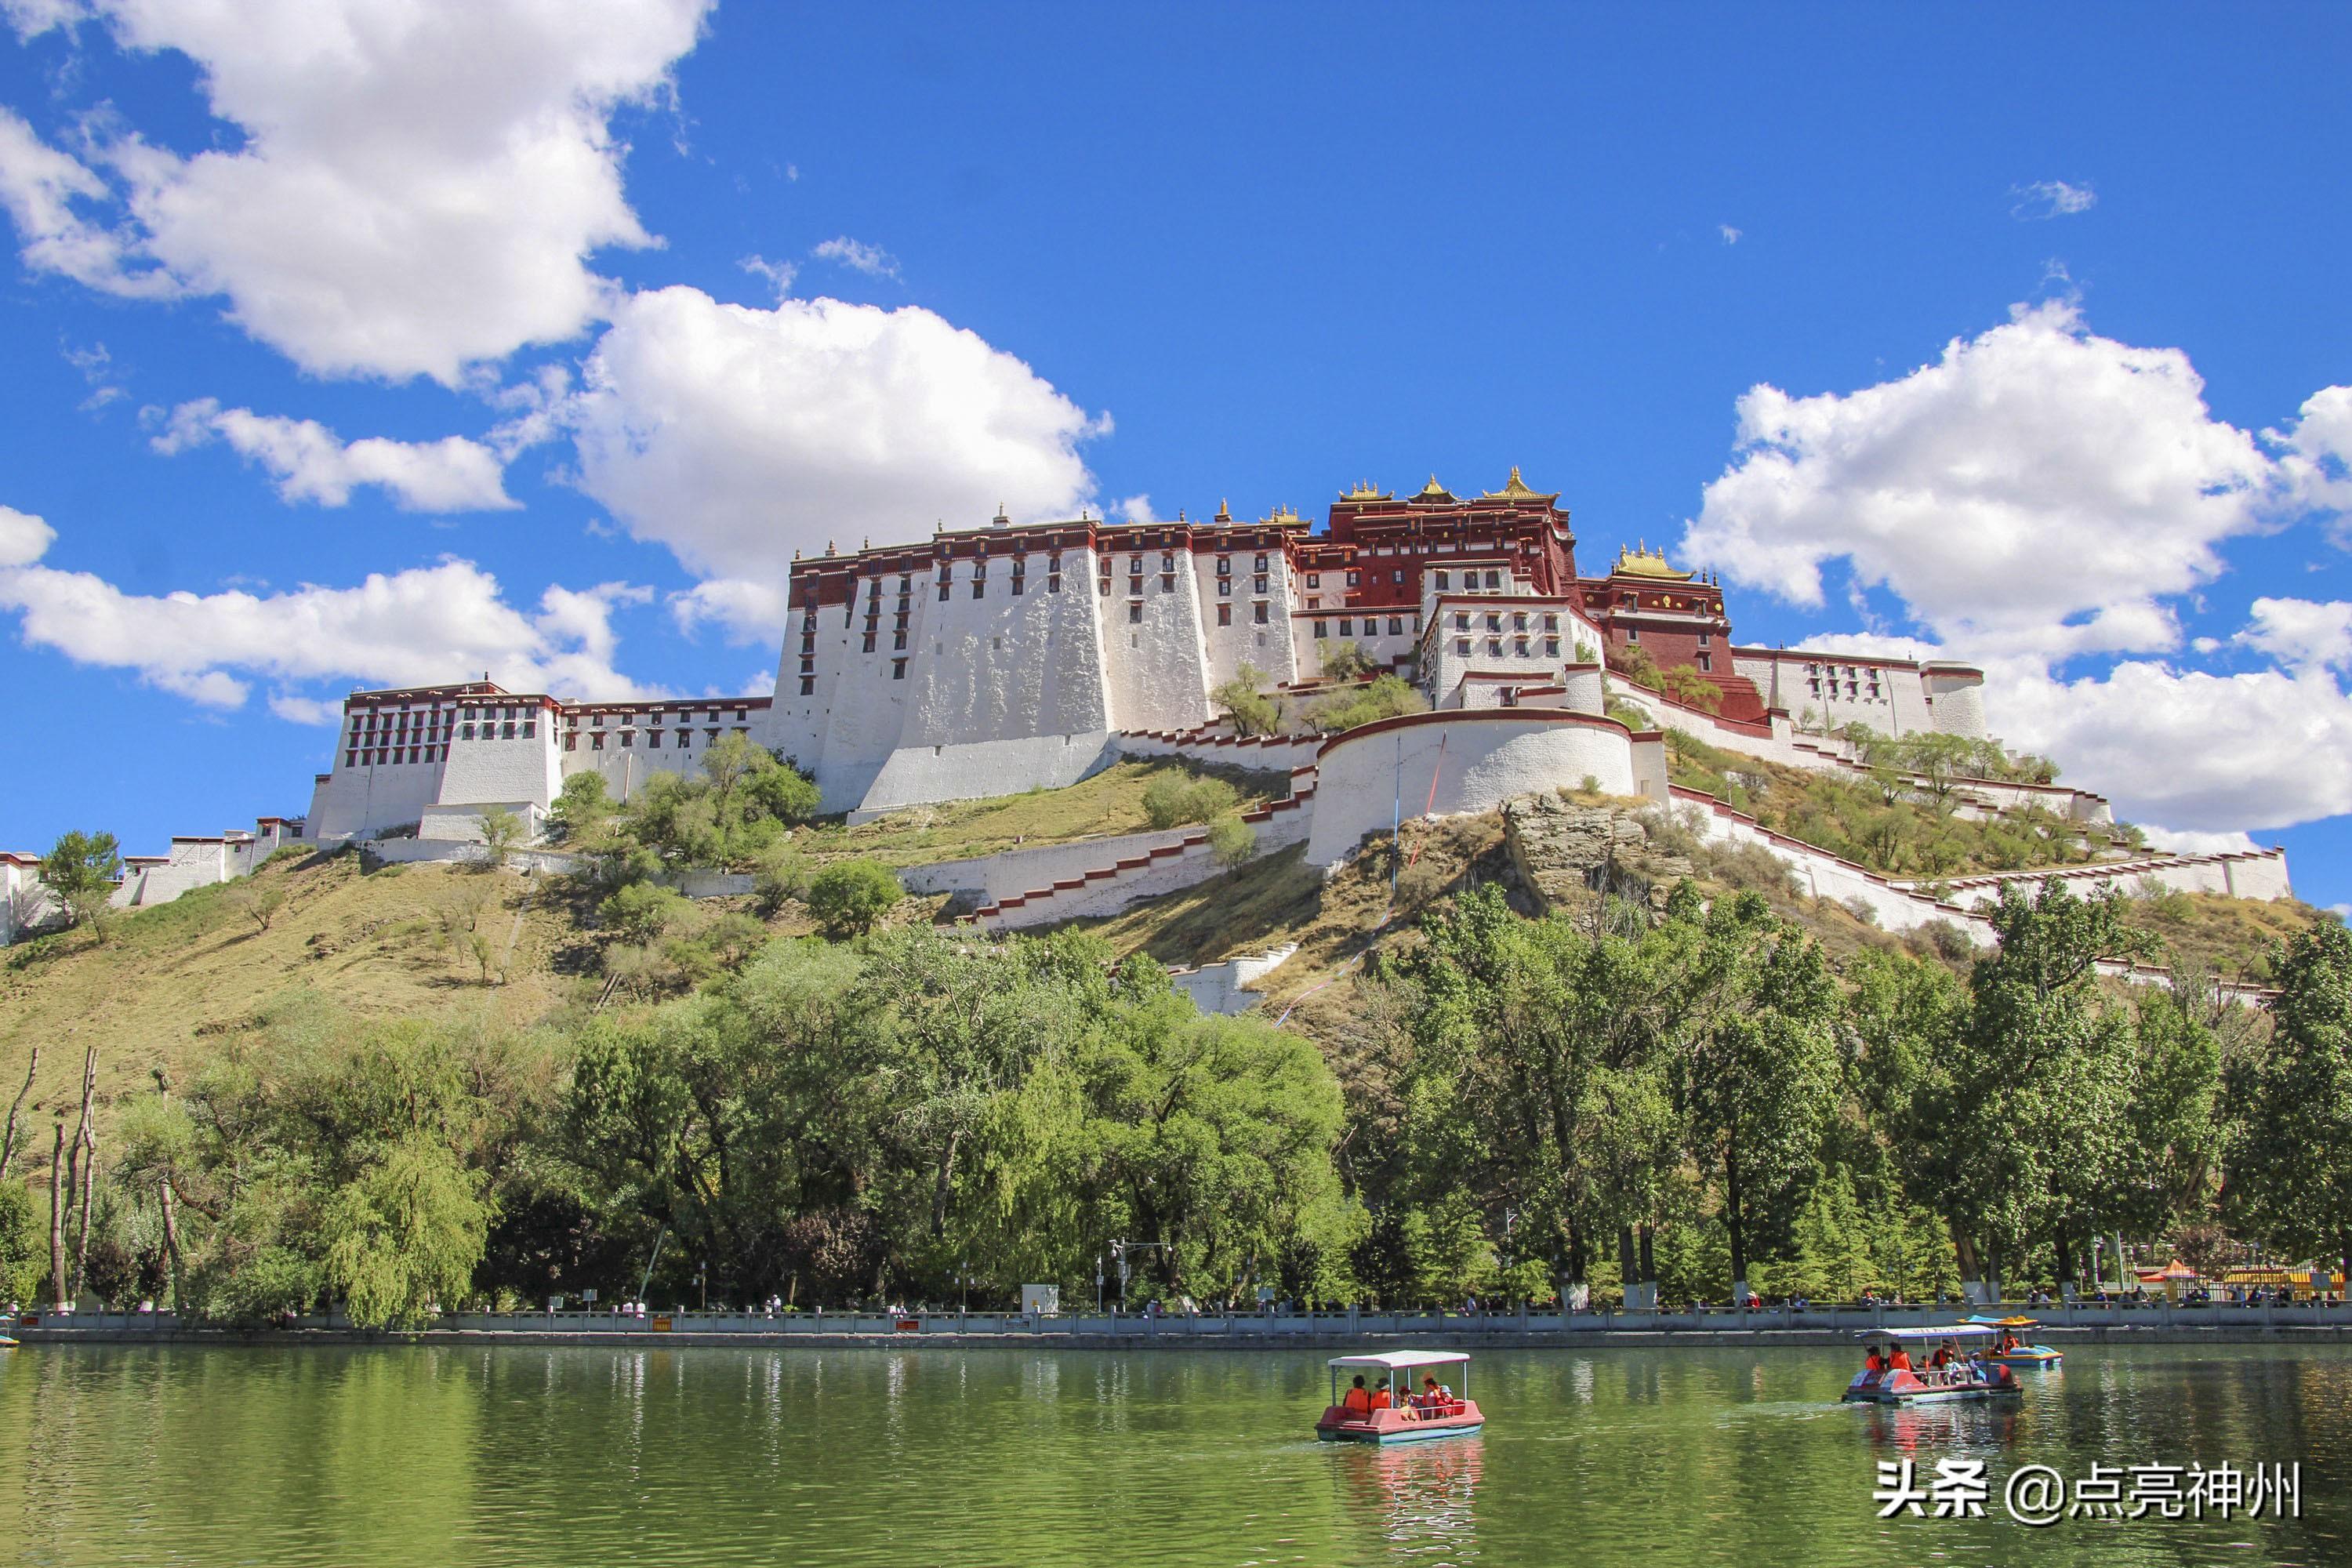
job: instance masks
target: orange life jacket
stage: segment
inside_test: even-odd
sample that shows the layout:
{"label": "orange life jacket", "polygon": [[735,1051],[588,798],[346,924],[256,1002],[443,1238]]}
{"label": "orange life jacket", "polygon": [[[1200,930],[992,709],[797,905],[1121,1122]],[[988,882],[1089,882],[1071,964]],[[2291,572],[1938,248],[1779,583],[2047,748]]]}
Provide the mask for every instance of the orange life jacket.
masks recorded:
{"label": "orange life jacket", "polygon": [[1369,1391],[1361,1387],[1353,1387],[1347,1394],[1343,1401],[1343,1407],[1349,1410],[1368,1412],[1373,1407]]}

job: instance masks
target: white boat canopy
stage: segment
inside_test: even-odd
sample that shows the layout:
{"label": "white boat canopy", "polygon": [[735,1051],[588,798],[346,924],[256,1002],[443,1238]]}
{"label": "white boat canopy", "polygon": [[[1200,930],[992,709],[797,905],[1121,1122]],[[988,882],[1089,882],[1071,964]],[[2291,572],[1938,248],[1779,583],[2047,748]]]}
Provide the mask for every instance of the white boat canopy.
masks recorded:
{"label": "white boat canopy", "polygon": [[1403,1350],[1331,1358],[1326,1364],[1334,1369],[1348,1366],[1382,1368],[1394,1371],[1416,1366],[1466,1363],[1471,1357],[1465,1352],[1443,1351]]}
{"label": "white boat canopy", "polygon": [[1962,1322],[1949,1325],[1921,1327],[1887,1328],[1856,1331],[1856,1338],[1867,1340],[1928,1341],[1990,1337],[2001,1332],[2000,1328],[1990,1323]]}

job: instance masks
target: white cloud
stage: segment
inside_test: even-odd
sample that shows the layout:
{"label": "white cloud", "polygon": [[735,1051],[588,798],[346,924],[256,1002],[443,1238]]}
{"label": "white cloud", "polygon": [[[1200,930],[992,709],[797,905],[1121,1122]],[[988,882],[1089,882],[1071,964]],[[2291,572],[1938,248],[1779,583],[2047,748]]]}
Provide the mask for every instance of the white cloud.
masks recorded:
{"label": "white cloud", "polygon": [[2315,668],[2352,669],[2352,605],[2339,600],[2325,603],[2289,598],[2261,597],[2252,602],[2251,624],[2231,640],[2256,649],[2297,670]]}
{"label": "white cloud", "polygon": [[1737,245],[1744,236],[1743,230],[1727,224],[1718,225],[1718,233],[1724,245],[1728,246]]}
{"label": "white cloud", "polygon": [[2047,180],[2011,187],[2011,195],[2017,199],[2011,210],[2012,216],[2023,220],[2042,219],[2082,213],[2095,205],[2096,194],[2087,182],[2076,183],[2056,180]]}
{"label": "white cloud", "polygon": [[1823,565],[1843,556],[1861,586],[1891,588],[1932,633],[1984,655],[2030,650],[2053,659],[2077,652],[2168,650],[2180,634],[2164,597],[2196,588],[2224,570],[2215,544],[2265,526],[2294,480],[2244,431],[2210,417],[2197,373],[2179,350],[2137,348],[2090,334],[2070,303],[2016,308],[2011,321],[1948,346],[1941,359],[1902,378],[1853,392],[1799,398],[1760,384],[1738,400],[1738,450],[1727,472],[1709,485],[1681,548],[1692,559],[1804,605],[1823,602]]}
{"label": "white cloud", "polygon": [[313,699],[281,693],[268,699],[269,710],[276,716],[289,722],[310,725],[331,726],[340,723],[342,703],[333,699]]}
{"label": "white cloud", "polygon": [[180,283],[154,267],[134,268],[131,252],[134,239],[87,219],[75,210],[75,202],[95,205],[110,201],[110,189],[99,174],[73,156],[43,142],[26,121],[8,109],[0,108],[0,201],[16,229],[25,263],[34,270],[55,272],[110,294],[155,298],[180,293]]}
{"label": "white cloud", "polygon": [[[2352,513],[2352,385],[2324,388],[2302,404],[2296,421],[2284,430],[2265,430],[2264,437],[2282,450],[2281,463],[2300,502],[2315,510]],[[2337,543],[2352,544],[2339,526]]]}
{"label": "white cloud", "polygon": [[744,271],[767,279],[779,301],[786,297],[799,269],[794,263],[783,261],[772,261],[756,254],[741,258],[737,264]]}
{"label": "white cloud", "polygon": [[[397,6],[360,0],[89,0],[126,49],[182,52],[196,63],[212,114],[240,128],[241,145],[184,157],[129,129],[101,142],[91,160],[114,176],[41,144],[21,120],[0,116],[0,193],[17,226],[26,263],[115,293],[223,293],[236,322],[312,373],[460,381],[467,364],[572,336],[607,310],[614,287],[585,264],[598,247],[655,244],[626,203],[610,118],[620,105],[651,100],[667,88],[670,66],[694,45],[709,0],[412,0]],[[54,5],[17,8],[17,26],[32,32],[68,13]],[[109,208],[107,227],[77,216],[75,201]]]}
{"label": "white cloud", "polygon": [[1129,523],[1149,523],[1160,521],[1154,511],[1150,495],[1145,492],[1111,500],[1105,504],[1105,517],[1113,517]]}
{"label": "white cloud", "polygon": [[786,300],[769,310],[721,303],[691,288],[675,287],[631,297],[598,344],[563,415],[576,443],[580,484],[636,537],[667,545],[694,574],[712,579],[683,602],[688,618],[723,617],[740,633],[771,632],[781,623],[779,591],[795,550],[922,536],[935,525],[982,526],[1003,502],[1016,520],[1072,515],[1094,487],[1077,447],[1107,429],[1017,359],[919,308],[887,310],[830,300]]}
{"label": "white cloud", "polygon": [[[622,675],[612,665],[616,641],[609,616],[616,607],[646,602],[649,590],[614,583],[581,591],[551,586],[532,612],[509,605],[495,576],[470,563],[449,558],[432,567],[371,574],[354,588],[304,586],[284,593],[129,595],[95,574],[34,565],[54,534],[38,520],[0,508],[0,607],[19,611],[25,645],[53,649],[79,663],[132,670],[149,683],[209,708],[239,708],[257,678],[279,685],[341,679],[388,684],[436,683],[484,669],[509,689],[620,698],[664,694]],[[307,722],[307,698],[285,691],[271,699],[273,710]]]}
{"label": "white cloud", "polygon": [[258,462],[276,480],[279,497],[290,504],[308,500],[328,507],[344,506],[355,486],[376,485],[387,489],[403,510],[438,512],[517,509],[520,504],[505,494],[501,459],[489,447],[460,437],[417,444],[372,437],[346,444],[331,430],[314,421],[262,416],[242,408],[225,409],[209,397],[184,404],[173,410],[163,432],[151,440],[153,449],[169,456],[221,437],[243,457]]}
{"label": "white cloud", "polygon": [[899,266],[898,259],[880,247],[843,236],[817,244],[810,253],[815,258],[835,262],[868,276],[898,278]]}
{"label": "white cloud", "polygon": [[26,513],[0,505],[0,568],[28,565],[41,559],[56,537],[54,530],[39,516]]}
{"label": "white cloud", "polygon": [[2259,847],[2250,835],[2241,831],[2210,831],[2179,830],[2147,826],[2143,827],[2144,836],[2151,847],[2180,854],[2206,854],[2252,851]]}

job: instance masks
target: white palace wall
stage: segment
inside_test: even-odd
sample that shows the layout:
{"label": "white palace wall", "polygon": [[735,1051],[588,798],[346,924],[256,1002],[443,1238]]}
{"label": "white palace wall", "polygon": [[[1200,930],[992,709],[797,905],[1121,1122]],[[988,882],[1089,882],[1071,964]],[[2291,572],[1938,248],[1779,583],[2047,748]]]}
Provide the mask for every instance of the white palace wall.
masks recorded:
{"label": "white palace wall", "polygon": [[1405,819],[1488,810],[1510,795],[1577,786],[1590,776],[1605,794],[1631,796],[1640,793],[1632,734],[1612,720],[1559,710],[1519,708],[1437,711],[1383,721],[1346,732],[1325,743],[1318,760],[1313,818],[1306,858],[1308,864],[1328,867],[1350,854],[1368,833],[1389,830],[1400,811]]}

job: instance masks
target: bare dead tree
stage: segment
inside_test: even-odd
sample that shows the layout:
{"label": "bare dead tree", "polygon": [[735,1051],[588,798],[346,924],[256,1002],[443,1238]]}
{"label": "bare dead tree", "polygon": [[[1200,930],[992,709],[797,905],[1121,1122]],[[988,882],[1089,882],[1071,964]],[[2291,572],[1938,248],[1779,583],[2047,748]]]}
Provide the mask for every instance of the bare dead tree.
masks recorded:
{"label": "bare dead tree", "polygon": [[36,1045],[31,1050],[26,1080],[12,1104],[5,1124],[5,1135],[0,1135],[0,1178],[4,1178],[12,1160],[16,1142],[20,1110],[33,1084],[40,1058],[40,1048]]}
{"label": "bare dead tree", "polygon": [[[180,1310],[182,1267],[172,1174],[168,1170],[158,1177],[158,1194],[170,1279],[172,1310],[175,1314]],[[152,1071],[159,1091],[167,1104],[170,1089],[170,1080],[164,1069],[159,1066]]]}
{"label": "bare dead tree", "polygon": [[51,1201],[50,1236],[50,1261],[51,1307],[53,1311],[61,1312],[66,1310],[64,1227],[64,1202],[67,1185],[63,1173],[64,1128],[60,1119],[54,1123],[53,1149],[50,1173]]}
{"label": "bare dead tree", "polygon": [[79,1209],[72,1297],[79,1301],[85,1282],[98,1143],[93,1115],[97,1051],[94,1044],[87,1049],[80,1110],[80,1120],[76,1140],[79,1168]]}

